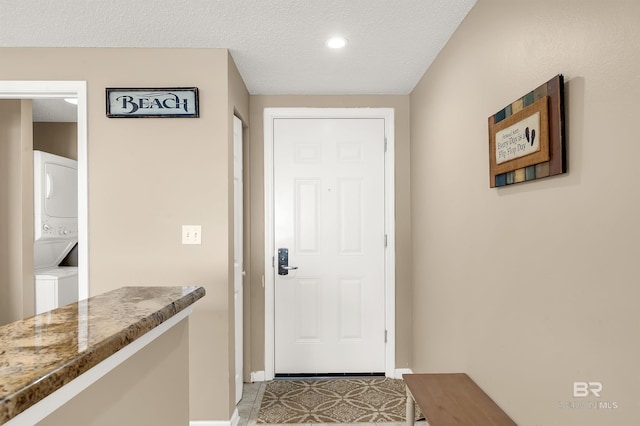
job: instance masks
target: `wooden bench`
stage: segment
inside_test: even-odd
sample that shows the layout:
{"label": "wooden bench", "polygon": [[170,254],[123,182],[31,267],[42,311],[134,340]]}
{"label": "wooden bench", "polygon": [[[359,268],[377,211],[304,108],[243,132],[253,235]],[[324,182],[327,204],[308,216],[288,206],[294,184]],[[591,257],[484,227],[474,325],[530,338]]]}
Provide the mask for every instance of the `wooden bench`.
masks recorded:
{"label": "wooden bench", "polygon": [[507,415],[467,374],[461,373],[453,374],[402,374],[407,388],[407,426],[414,425],[414,417],[415,403],[417,403],[430,426],[467,425],[498,426],[518,426]]}

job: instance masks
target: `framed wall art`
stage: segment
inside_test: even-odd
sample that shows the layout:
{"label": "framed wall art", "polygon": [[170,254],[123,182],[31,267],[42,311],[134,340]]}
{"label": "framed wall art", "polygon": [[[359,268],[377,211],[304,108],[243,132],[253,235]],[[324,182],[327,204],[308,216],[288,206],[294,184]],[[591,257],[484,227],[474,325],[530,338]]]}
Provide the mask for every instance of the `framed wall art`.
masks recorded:
{"label": "framed wall art", "polygon": [[161,118],[199,118],[199,108],[198,87],[181,88],[175,87],[173,88],[106,88],[106,115],[110,118],[146,118],[150,117]]}
{"label": "framed wall art", "polygon": [[564,84],[562,75],[558,75],[488,118],[489,131],[490,187],[499,187],[538,179],[564,173],[566,172],[566,154],[564,124]]}

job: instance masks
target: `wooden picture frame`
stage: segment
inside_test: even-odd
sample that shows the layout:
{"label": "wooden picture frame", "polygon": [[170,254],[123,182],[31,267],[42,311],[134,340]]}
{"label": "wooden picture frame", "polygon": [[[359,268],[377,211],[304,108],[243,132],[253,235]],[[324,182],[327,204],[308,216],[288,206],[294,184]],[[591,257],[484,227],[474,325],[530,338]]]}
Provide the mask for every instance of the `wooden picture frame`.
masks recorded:
{"label": "wooden picture frame", "polygon": [[566,172],[566,153],[564,133],[563,76],[558,75],[488,118],[489,130],[489,151],[490,187],[499,187],[534,180],[559,174]]}

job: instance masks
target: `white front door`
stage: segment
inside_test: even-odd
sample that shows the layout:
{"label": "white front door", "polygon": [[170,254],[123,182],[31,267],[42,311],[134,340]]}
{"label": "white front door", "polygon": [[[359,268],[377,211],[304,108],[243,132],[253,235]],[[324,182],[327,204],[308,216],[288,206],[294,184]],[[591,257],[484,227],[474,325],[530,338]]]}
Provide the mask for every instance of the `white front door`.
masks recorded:
{"label": "white front door", "polygon": [[[273,120],[274,220],[275,364],[275,374],[385,372],[385,120],[380,118],[277,118]],[[287,262],[280,262],[286,254]]]}
{"label": "white front door", "polygon": [[243,259],[243,153],[242,145],[243,135],[242,123],[240,119],[234,116],[234,164],[233,168],[234,178],[234,302],[235,324],[235,370],[236,404],[241,400],[243,389],[243,280],[244,276]]}

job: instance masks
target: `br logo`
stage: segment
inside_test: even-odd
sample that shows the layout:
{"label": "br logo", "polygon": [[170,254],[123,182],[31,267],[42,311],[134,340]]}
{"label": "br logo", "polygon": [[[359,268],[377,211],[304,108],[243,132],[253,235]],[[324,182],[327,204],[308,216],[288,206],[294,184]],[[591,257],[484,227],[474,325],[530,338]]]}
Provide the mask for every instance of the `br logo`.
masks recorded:
{"label": "br logo", "polygon": [[573,398],[583,397],[587,397],[591,394],[596,397],[600,397],[600,394],[603,388],[602,382],[573,382]]}

